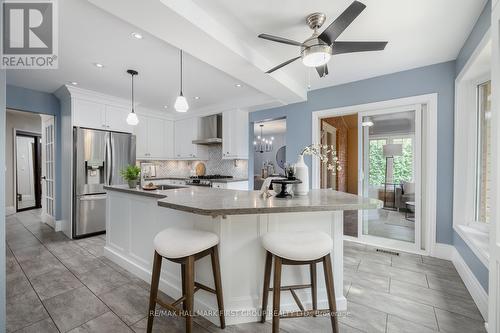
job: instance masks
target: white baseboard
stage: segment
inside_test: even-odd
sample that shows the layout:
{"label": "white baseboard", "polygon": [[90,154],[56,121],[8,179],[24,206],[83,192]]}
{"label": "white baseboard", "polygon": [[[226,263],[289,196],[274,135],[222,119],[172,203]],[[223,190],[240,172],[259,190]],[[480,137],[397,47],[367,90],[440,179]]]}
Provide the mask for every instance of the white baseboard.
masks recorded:
{"label": "white baseboard", "polygon": [[14,206],[8,206],[4,209],[6,209],[6,215],[11,215],[16,213],[16,210]]}
{"label": "white baseboard", "polygon": [[55,231],[57,232],[62,231],[62,227],[63,221],[61,220],[55,220],[54,225],[54,227],[53,225]]}
{"label": "white baseboard", "polygon": [[434,257],[441,259],[448,260],[452,261],[456,250],[454,246],[449,244],[440,243],[436,243],[433,249],[431,249],[431,256]]}
{"label": "white baseboard", "polygon": [[452,261],[456,269],[484,319],[487,321],[488,311],[488,295],[473,273],[470,269],[454,246],[448,244],[436,243],[435,246],[431,250],[431,256],[438,258]]}
{"label": "white baseboard", "polygon": [[455,267],[478,308],[484,319],[486,322],[488,319],[488,295],[473,273],[455,248],[453,248],[454,252],[452,261]]}

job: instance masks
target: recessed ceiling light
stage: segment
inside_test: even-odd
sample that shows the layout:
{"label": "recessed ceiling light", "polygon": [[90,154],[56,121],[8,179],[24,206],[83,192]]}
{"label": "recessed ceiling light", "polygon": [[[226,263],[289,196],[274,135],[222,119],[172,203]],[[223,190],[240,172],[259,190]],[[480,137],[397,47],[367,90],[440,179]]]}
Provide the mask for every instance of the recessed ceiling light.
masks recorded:
{"label": "recessed ceiling light", "polygon": [[74,86],[77,86],[78,84],[79,83],[75,81],[71,81],[68,83]]}
{"label": "recessed ceiling light", "polygon": [[143,39],[143,35],[139,33],[135,32],[134,32],[130,35],[133,37],[137,39]]}
{"label": "recessed ceiling light", "polygon": [[195,100],[199,100],[201,98],[199,96],[195,96],[194,98]]}
{"label": "recessed ceiling light", "polygon": [[168,108],[168,105],[164,105],[163,108],[166,109]]}
{"label": "recessed ceiling light", "polygon": [[235,87],[239,88],[243,86],[242,85],[238,83],[234,85],[236,86]]}
{"label": "recessed ceiling light", "polygon": [[103,64],[99,63],[94,63],[94,67],[95,66],[98,68],[102,68],[105,66]]}

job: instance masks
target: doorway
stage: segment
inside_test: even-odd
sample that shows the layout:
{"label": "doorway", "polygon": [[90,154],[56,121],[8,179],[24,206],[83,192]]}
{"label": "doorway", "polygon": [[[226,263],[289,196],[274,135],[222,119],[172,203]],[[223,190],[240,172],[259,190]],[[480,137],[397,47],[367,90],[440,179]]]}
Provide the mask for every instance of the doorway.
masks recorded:
{"label": "doorway", "polygon": [[19,212],[28,210],[41,208],[41,153],[40,134],[15,130],[15,169],[16,187],[15,191],[16,203],[16,212]]}
{"label": "doorway", "polygon": [[253,134],[253,148],[254,160],[253,164],[254,184],[254,190],[260,190],[266,178],[285,174],[286,154],[286,118],[268,120],[254,123]]}
{"label": "doorway", "polygon": [[397,242],[404,242],[408,244],[416,244],[420,242],[421,232],[421,203],[420,199],[421,187],[421,105],[410,105],[402,108],[360,113],[359,118],[361,137],[359,148],[362,162],[360,172],[363,176],[359,183],[360,192],[365,197],[373,198],[382,201],[382,208],[373,210],[362,211],[360,221],[363,238],[383,244],[393,244]]}
{"label": "doorway", "polygon": [[[411,97],[313,112],[312,132],[313,142],[326,142],[323,127],[324,120],[333,118],[344,119],[354,118],[357,129],[357,140],[352,140],[351,150],[339,147],[342,140],[347,140],[347,135],[342,139],[339,134],[342,122],[333,125],[336,129],[336,143],[337,153],[340,163],[354,154],[357,158],[358,165],[354,168],[346,163],[345,172],[338,172],[336,176],[336,190],[360,195],[380,200],[382,208],[375,210],[344,213],[344,239],[350,240],[378,247],[409,252],[431,254],[435,251],[436,225],[437,132],[436,124],[437,110],[437,94]],[[312,157],[312,188],[334,188],[323,181],[324,177],[319,159]],[[349,190],[347,185],[342,185],[342,178],[348,179],[347,175],[357,178],[355,186],[358,192]]]}

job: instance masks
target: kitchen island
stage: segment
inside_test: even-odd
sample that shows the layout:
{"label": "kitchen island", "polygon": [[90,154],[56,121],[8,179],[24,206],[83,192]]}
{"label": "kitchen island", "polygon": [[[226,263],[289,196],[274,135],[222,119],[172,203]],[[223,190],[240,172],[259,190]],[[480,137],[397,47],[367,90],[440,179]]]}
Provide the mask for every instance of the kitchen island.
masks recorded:
{"label": "kitchen island", "polygon": [[[291,199],[263,198],[258,191],[242,191],[193,187],[151,192],[119,186],[104,187],[107,191],[106,222],[106,239],[105,256],[147,282],[151,279],[153,252],[153,238],[160,231],[169,227],[198,229],[213,232],[219,236],[220,262],[227,324],[235,324],[259,320],[264,272],[265,252],[260,243],[260,237],[267,232],[285,230],[321,230],[331,235],[334,245],[332,256],[337,308],[346,311],[347,303],[343,293],[343,210],[380,209],[381,201],[329,190],[313,190],[306,196],[297,196]],[[164,260],[160,285],[160,289],[175,299],[181,296],[180,265]],[[309,284],[309,268],[305,266],[285,266],[282,275],[282,285]],[[199,290],[195,296],[195,310],[205,314],[216,314],[217,308],[216,298],[211,294]],[[196,281],[213,287],[210,259],[206,257],[195,263]],[[327,308],[326,292],[321,265],[318,265],[318,308]],[[297,310],[291,294],[282,292],[281,310]],[[306,306],[311,306],[310,290],[304,289],[296,292]],[[218,316],[204,315],[207,319],[218,325]]]}

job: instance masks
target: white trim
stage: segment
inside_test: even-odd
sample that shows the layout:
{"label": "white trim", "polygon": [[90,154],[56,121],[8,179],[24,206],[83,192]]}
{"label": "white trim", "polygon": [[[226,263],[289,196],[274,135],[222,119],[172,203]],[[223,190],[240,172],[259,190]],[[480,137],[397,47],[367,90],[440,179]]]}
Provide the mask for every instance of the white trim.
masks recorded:
{"label": "white trim", "polygon": [[483,317],[487,322],[488,318],[488,295],[473,273],[469,267],[455,248],[453,248],[453,254],[452,261],[459,275],[463,281],[467,289],[471,295],[475,303]]}
{"label": "white trim", "polygon": [[[482,231],[469,225],[454,225],[453,227],[454,231],[458,234],[480,261],[487,267],[489,267],[489,260],[490,256],[489,251],[489,232]],[[481,244],[485,245],[482,247],[479,245]]]}
{"label": "white trim", "polygon": [[[425,205],[426,209],[422,217],[426,219],[425,246],[425,251],[421,252],[432,255],[436,244],[436,211],[437,199],[436,195],[437,191],[437,117],[438,93],[428,94],[377,102],[316,111],[312,112],[312,143],[317,143],[320,133],[320,119],[327,117],[332,117],[372,111],[378,111],[386,109],[390,112],[410,105],[423,104],[427,105],[424,128],[425,132],[421,136],[426,138],[425,157],[426,165],[422,167],[426,181],[425,187],[426,191]],[[313,157],[312,160],[312,188],[319,188],[320,184],[319,180],[320,176],[318,159]],[[421,244],[415,244],[416,248],[411,252],[416,252],[420,253]],[[358,135],[361,135],[360,130]]]}
{"label": "white trim", "polygon": [[483,264],[489,268],[489,228],[486,223],[483,227],[475,222],[476,216],[477,172],[477,152],[478,148],[477,141],[477,95],[478,91],[477,86],[491,79],[490,74],[481,68],[479,73],[475,64],[484,51],[488,48],[491,42],[490,30],[488,30],[455,80],[455,94],[454,155],[453,228]]}
{"label": "white trim", "polygon": [[8,206],[4,209],[6,209],[6,215],[11,215],[16,213],[16,210],[14,206]]}

